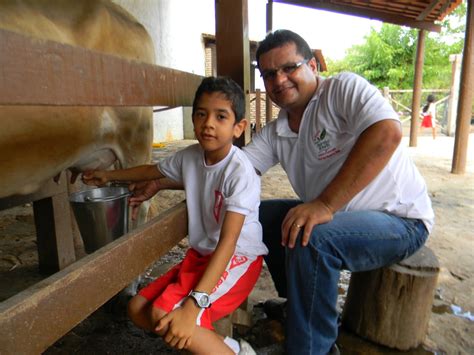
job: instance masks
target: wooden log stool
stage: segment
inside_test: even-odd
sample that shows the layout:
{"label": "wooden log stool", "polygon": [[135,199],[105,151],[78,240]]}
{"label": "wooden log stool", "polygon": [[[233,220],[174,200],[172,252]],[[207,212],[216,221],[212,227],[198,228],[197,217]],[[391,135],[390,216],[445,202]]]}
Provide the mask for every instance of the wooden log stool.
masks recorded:
{"label": "wooden log stool", "polygon": [[249,308],[248,297],[234,312],[227,316],[213,323],[216,332],[223,336],[233,337],[233,330],[235,326],[238,331],[241,327],[241,333],[243,333],[252,326],[252,316]]}
{"label": "wooden log stool", "polygon": [[427,331],[439,269],[439,262],[429,247],[423,246],[415,254],[396,264],[386,267],[365,272],[352,272],[347,296],[342,315],[342,324],[345,328],[366,339],[385,346],[402,350],[407,350],[419,346],[423,341]]}

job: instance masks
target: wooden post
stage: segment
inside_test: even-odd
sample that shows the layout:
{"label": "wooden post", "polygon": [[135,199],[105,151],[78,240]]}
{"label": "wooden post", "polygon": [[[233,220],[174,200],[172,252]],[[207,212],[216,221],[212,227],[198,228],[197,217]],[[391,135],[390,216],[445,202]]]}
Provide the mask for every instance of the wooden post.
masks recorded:
{"label": "wooden post", "polygon": [[64,268],[75,261],[75,256],[72,229],[71,211],[69,205],[67,192],[33,202],[34,216],[37,235],[39,265],[40,271],[47,274],[56,272]]}
{"label": "wooden post", "polygon": [[462,55],[458,54],[453,54],[455,55],[450,55],[450,60],[452,63],[452,67],[451,84],[449,96],[447,121],[446,134],[449,136],[453,136],[455,132],[456,122],[456,116],[458,104],[459,97],[460,75],[461,61]]}
{"label": "wooden post", "polygon": [[[266,6],[266,32],[268,33],[272,31],[273,29],[273,1],[269,0]],[[266,92],[265,97],[266,104],[265,109],[265,113],[266,113],[265,117],[266,123],[267,125],[273,118],[273,109],[272,111],[273,106],[272,102],[268,94],[268,92]]]}
{"label": "wooden post", "polygon": [[257,133],[260,132],[261,128],[261,90],[259,89],[256,90],[255,101],[255,107],[256,117],[255,130]]}
{"label": "wooden post", "polygon": [[461,81],[458,106],[456,125],[455,140],[452,167],[451,173],[456,174],[464,174],[466,166],[468,142],[469,137],[471,113],[472,104],[474,96],[473,80],[474,72],[474,59],[473,54],[474,40],[474,36],[473,21],[474,23],[473,5],[472,1],[467,1],[466,27],[463,57],[461,73]]}
{"label": "wooden post", "polygon": [[391,266],[365,272],[352,273],[348,292],[343,311],[342,320],[343,326],[360,336],[376,343],[401,350],[407,350],[416,347],[422,343],[427,331],[439,270],[439,264],[437,258],[429,248],[425,246],[408,258]]}
{"label": "wooden post", "polygon": [[424,52],[425,32],[424,30],[419,30],[418,37],[416,57],[415,65],[414,82],[413,90],[412,107],[412,111],[410,131],[410,136],[409,147],[417,147],[417,137],[418,131],[420,110],[421,100],[422,76],[423,72]]}
{"label": "wooden post", "polygon": [[[248,34],[248,0],[215,0],[216,26],[216,62],[218,75],[227,75],[236,81],[243,89],[246,96],[246,113],[250,113],[250,102],[249,98],[250,86],[250,50]],[[250,127],[248,126],[245,133],[235,144],[239,146],[243,146],[250,141]]]}

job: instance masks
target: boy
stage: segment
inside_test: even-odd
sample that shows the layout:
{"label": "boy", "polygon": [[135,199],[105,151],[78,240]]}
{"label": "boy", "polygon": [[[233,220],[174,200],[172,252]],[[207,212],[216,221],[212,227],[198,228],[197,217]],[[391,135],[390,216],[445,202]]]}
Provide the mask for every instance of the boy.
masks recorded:
{"label": "boy", "polygon": [[140,181],[164,178],[183,183],[186,195],[190,249],[182,262],[139,292],[129,303],[129,315],[137,326],[158,333],[171,346],[177,349],[186,349],[194,353],[230,354],[243,353],[249,345],[241,341],[240,345],[234,339],[222,337],[213,331],[212,322],[229,314],[243,302],[253,288],[261,271],[263,256],[268,252],[262,241],[262,232],[258,217],[260,181],[253,167],[242,152],[232,144],[234,139],[240,137],[248,123],[244,118],[245,107],[244,92],[232,79],[208,77],[204,79],[198,88],[194,99],[192,117],[195,135],[199,143],[183,150],[155,165],[144,165],[122,170],[84,172],[83,179],[87,184],[102,185],[110,181]]}

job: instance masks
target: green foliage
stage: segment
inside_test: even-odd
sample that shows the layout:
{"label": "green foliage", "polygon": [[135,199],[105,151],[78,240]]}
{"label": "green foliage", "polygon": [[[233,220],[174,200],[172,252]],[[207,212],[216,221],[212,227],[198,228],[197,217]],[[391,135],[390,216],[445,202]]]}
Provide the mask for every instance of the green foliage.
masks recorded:
{"label": "green foliage", "polygon": [[[387,86],[393,89],[409,89],[413,87],[414,65],[418,35],[418,30],[384,23],[379,30],[373,29],[365,38],[365,43],[351,47],[347,52],[346,57],[340,61],[327,60],[329,70],[322,74],[329,76],[344,71],[351,71],[361,75],[378,87],[383,87]],[[428,33],[425,37],[425,52],[423,74],[423,88],[444,89],[449,88],[451,79],[451,64],[448,57],[452,54],[458,54],[462,52],[463,47],[465,27],[466,5],[465,1],[442,22],[442,33]]]}

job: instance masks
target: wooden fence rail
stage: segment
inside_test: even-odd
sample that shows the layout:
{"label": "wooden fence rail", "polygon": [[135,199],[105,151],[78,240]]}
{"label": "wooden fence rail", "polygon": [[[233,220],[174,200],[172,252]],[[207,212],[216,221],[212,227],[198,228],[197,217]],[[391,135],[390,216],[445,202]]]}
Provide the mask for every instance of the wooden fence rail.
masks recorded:
{"label": "wooden fence rail", "polygon": [[1,303],[0,308],[0,354],[30,354],[42,352],[121,290],[155,261],[169,250],[187,235],[187,219],[186,208],[183,202],[160,215],[149,222],[69,266],[59,272]]}
{"label": "wooden fence rail", "polygon": [[[33,38],[0,29],[0,105],[106,106],[191,106],[195,91],[201,80],[201,76],[153,65],[131,61],[81,48]],[[187,218],[185,206],[183,202],[144,225],[16,295],[0,303],[0,354],[21,354],[42,352],[107,301],[154,262],[187,235]],[[36,199],[47,201],[49,210],[42,218],[51,219],[62,215],[51,210],[67,207],[67,194],[52,187],[28,197],[16,197],[0,199],[0,208],[7,208]],[[43,224],[55,227],[57,221],[52,220]],[[58,197],[58,192],[62,197],[62,203],[54,203]],[[51,243],[62,244],[56,237]],[[56,248],[58,254],[65,250]],[[64,255],[57,255],[60,261]],[[35,208],[35,220],[38,212]]]}

